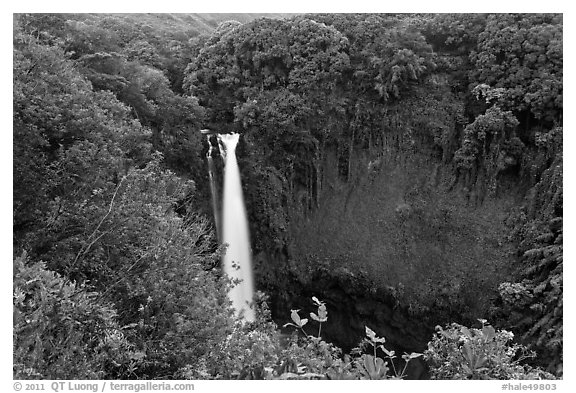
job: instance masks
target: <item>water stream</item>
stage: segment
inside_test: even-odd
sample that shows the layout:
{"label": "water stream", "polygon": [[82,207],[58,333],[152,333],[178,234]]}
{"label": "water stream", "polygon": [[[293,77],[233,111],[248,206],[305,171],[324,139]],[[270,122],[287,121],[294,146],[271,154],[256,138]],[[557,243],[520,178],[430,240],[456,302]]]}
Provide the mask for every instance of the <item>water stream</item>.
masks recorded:
{"label": "water stream", "polygon": [[211,195],[212,206],[214,218],[216,229],[216,233],[219,240],[221,239],[221,228],[220,209],[219,207],[215,175],[215,167],[212,155],[213,150],[213,146],[210,139],[212,135],[207,135],[207,140],[209,149],[206,156],[207,158],[209,179]]}
{"label": "water stream", "polygon": [[224,175],[223,208],[221,231],[222,231],[221,240],[223,244],[228,244],[223,260],[224,272],[237,283],[229,292],[229,297],[235,310],[246,321],[255,321],[255,311],[248,306],[253,300],[254,292],[252,262],[248,224],[241,183],[240,174],[235,151],[239,138],[239,134],[219,134],[218,139],[221,152],[225,162]]}

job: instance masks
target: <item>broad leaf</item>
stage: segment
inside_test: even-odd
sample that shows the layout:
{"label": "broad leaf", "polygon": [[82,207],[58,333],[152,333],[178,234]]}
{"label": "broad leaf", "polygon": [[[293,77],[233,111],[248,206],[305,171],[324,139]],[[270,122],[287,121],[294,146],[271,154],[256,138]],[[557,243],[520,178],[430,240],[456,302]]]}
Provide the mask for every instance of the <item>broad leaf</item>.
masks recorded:
{"label": "broad leaf", "polygon": [[496,335],[495,329],[491,326],[489,325],[483,327],[482,332],[486,341],[492,340]]}

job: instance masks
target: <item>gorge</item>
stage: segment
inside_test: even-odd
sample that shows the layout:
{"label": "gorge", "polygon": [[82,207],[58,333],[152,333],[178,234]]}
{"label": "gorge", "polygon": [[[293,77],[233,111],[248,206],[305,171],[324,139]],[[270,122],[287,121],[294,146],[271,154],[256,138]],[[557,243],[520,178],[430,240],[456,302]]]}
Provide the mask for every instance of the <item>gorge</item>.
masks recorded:
{"label": "gorge", "polygon": [[[561,14],[313,14],[301,15],[129,14],[18,14],[14,16],[13,185],[14,375],[19,378],[80,379],[299,379],[482,378],[563,377],[563,20]],[[480,368],[458,339],[471,339],[487,359],[503,359]],[[407,377],[382,366],[391,350],[396,352],[395,365],[411,361]],[[520,360],[505,353],[523,353],[520,348],[534,351],[536,357]],[[553,374],[533,374],[535,365]],[[245,307],[254,292],[254,309]]]}

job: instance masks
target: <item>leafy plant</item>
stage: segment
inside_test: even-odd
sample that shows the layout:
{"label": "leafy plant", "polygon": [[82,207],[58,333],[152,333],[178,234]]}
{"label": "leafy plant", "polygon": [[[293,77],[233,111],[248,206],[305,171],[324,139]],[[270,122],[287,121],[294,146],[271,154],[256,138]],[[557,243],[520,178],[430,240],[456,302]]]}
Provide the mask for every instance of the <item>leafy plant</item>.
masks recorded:
{"label": "leafy plant", "polygon": [[14,379],[98,379],[120,374],[129,366],[131,359],[138,354],[132,345],[127,341],[117,320],[116,311],[111,303],[98,299],[98,293],[91,292],[85,285],[76,285],[54,272],[47,270],[43,262],[31,263],[25,253],[14,259],[13,272],[13,321]]}
{"label": "leafy plant", "polygon": [[[310,313],[310,317],[315,321],[319,323],[317,338],[320,338],[321,332],[322,323],[327,321],[327,315],[328,315],[325,303],[320,301],[316,297],[312,297],[313,302],[318,306],[317,314],[312,312]],[[308,337],[308,335],[303,328],[308,322],[308,318],[301,318],[298,314],[300,310],[291,310],[291,318],[294,323],[286,323],[283,327],[292,326],[301,330],[304,335]]]}
{"label": "leafy plant", "polygon": [[175,376],[181,379],[238,379],[242,380],[251,379],[273,379],[273,370],[279,359],[281,348],[280,335],[276,325],[271,320],[271,315],[266,302],[268,297],[262,292],[256,292],[254,305],[256,312],[256,321],[247,323],[237,317],[235,323],[227,326],[219,340],[213,343],[210,349],[192,362],[180,368]]}
{"label": "leafy plant", "polygon": [[[397,370],[394,361],[396,358],[395,351],[385,348],[384,343],[386,342],[385,338],[377,336],[375,332],[366,326],[366,337],[362,343],[367,344],[372,347],[373,354],[362,354],[361,357],[363,369],[362,368],[362,373],[370,379],[402,379],[406,377],[406,370],[410,361],[419,357],[423,355],[421,354],[413,352],[409,354],[405,352],[402,356],[404,363],[403,369],[399,372]],[[386,361],[377,355],[377,350],[381,350],[385,355]],[[391,369],[387,366],[391,364]]]}
{"label": "leafy plant", "polygon": [[385,352],[387,356],[391,359],[394,357],[394,351],[389,351],[384,347],[385,339],[376,336],[375,332],[365,326],[367,341],[372,347],[374,355],[364,354],[360,357],[363,359],[362,365],[364,366],[364,370],[369,379],[383,379],[388,374],[389,368],[387,367],[388,363],[381,358],[377,356],[377,349],[380,349]]}
{"label": "leafy plant", "polygon": [[[283,362],[280,368],[281,377],[284,372],[290,372],[290,377],[295,378],[301,377],[307,379],[311,378],[348,379],[401,379],[406,377],[405,371],[410,361],[422,355],[417,353],[405,354],[402,357],[404,361],[404,367],[399,373],[394,365],[395,353],[384,348],[385,338],[378,337],[372,329],[365,327],[366,337],[357,349],[353,351],[354,357],[347,355],[342,356],[341,350],[322,340],[320,336],[322,323],[327,321],[328,317],[325,303],[313,296],[312,301],[319,308],[317,313],[310,313],[311,318],[319,323],[318,337],[309,336],[303,328],[309,320],[300,318],[297,310],[292,310],[291,317],[294,323],[288,323],[283,326],[293,326],[303,332],[305,337],[300,341],[295,336],[289,347],[282,352]],[[372,354],[363,353],[362,348],[370,345]],[[386,360],[378,356],[377,350],[383,351],[386,356]],[[390,362],[392,368],[388,367]]]}
{"label": "leafy plant", "polygon": [[487,321],[481,319],[482,328],[470,328],[454,323],[444,329],[438,325],[433,340],[428,343],[428,348],[424,353],[424,357],[430,366],[432,379],[554,379],[554,376],[540,369],[533,368],[522,363],[527,359],[534,357],[533,353],[527,351],[525,347],[519,344],[511,344],[514,334],[505,330],[496,331]]}
{"label": "leafy plant", "polygon": [[317,307],[317,313],[310,312],[310,317],[319,324],[318,336],[316,337],[307,334],[303,327],[308,323],[308,318],[301,318],[298,313],[301,310],[291,310],[291,317],[293,323],[287,323],[283,327],[292,326],[298,329],[303,333],[305,337],[292,336],[289,343],[280,356],[280,362],[276,369],[276,373],[280,379],[353,379],[353,367],[348,356],[342,359],[342,350],[325,341],[320,337],[322,324],[328,320],[328,314],[325,303],[312,296],[312,301]]}
{"label": "leafy plant", "polygon": [[327,321],[328,317],[328,315],[325,303],[320,301],[315,297],[312,297],[313,302],[318,306],[317,314],[311,312],[310,315],[311,318],[319,323],[319,326],[317,338],[321,336],[321,331],[322,323]]}

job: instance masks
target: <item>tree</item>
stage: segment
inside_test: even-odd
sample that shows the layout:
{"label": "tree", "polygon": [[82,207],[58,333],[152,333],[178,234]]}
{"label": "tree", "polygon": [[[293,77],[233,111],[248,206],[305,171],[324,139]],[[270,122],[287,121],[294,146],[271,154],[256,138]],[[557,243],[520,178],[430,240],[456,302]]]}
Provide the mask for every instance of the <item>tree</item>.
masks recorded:
{"label": "tree", "polygon": [[[22,288],[15,300],[15,308],[23,314],[16,320],[17,375],[25,377],[84,378],[115,377],[170,377],[186,364],[194,365],[217,342],[223,339],[232,315],[226,297],[228,282],[214,269],[220,257],[209,225],[189,203],[195,185],[165,169],[161,154],[151,152],[151,132],[132,117],[130,109],[106,89],[95,90],[60,47],[44,44],[30,35],[21,32],[15,36],[14,85],[14,241],[17,252],[26,251],[30,257],[17,260],[15,282]],[[177,115],[168,111],[162,118],[165,135],[197,127],[195,114],[202,115],[194,98],[176,96],[170,91],[168,81],[159,71],[148,66],[125,63],[121,56],[97,53],[83,56],[85,63],[104,74],[118,67],[146,98],[162,109],[185,110]],[[176,214],[175,209],[184,204],[187,215]],[[31,316],[41,318],[28,327],[25,322]],[[77,325],[83,328],[69,333]],[[42,285],[32,285],[37,279]]]}
{"label": "tree", "polygon": [[551,124],[560,120],[562,111],[562,16],[554,14],[496,14],[488,17],[485,29],[479,34],[477,51],[471,53],[470,57],[474,65],[471,75],[472,82],[486,84],[493,88],[502,88],[502,95],[499,102],[503,109],[512,110],[519,114],[531,115],[538,120]]}
{"label": "tree", "polygon": [[[141,125],[130,117],[126,107],[116,100],[110,92],[94,92],[59,48],[41,45],[29,36],[17,35],[15,40],[14,91],[15,172],[14,206],[16,239],[25,243],[25,234],[48,224],[60,210],[59,203],[63,197],[83,200],[95,189],[109,186],[131,162],[140,163],[147,159],[149,148],[147,132]],[[36,210],[29,211],[25,206],[39,206]]]}
{"label": "tree", "polygon": [[385,134],[396,132],[389,129],[383,130],[382,124],[390,121],[389,107],[412,95],[416,89],[436,67],[430,45],[425,40],[422,34],[404,18],[398,15],[368,14],[322,14],[309,16],[317,21],[334,27],[347,37],[349,44],[350,67],[345,71],[343,88],[339,93],[339,107],[337,111],[343,114],[339,122],[344,123],[332,140],[338,147],[340,158],[348,164],[340,170],[347,181],[352,178],[352,159],[355,145],[360,144],[367,145],[370,151],[377,142],[386,139]]}
{"label": "tree", "polygon": [[198,97],[200,104],[207,108],[207,119],[210,127],[220,132],[237,131],[245,132],[246,138],[258,144],[262,156],[271,159],[263,165],[272,165],[294,184],[306,187],[312,201],[318,170],[318,140],[324,133],[328,124],[335,124],[328,120],[334,112],[333,108],[341,104],[337,99],[342,73],[348,65],[348,58],[345,52],[346,39],[335,29],[305,18],[297,18],[287,21],[264,18],[244,25],[231,23],[223,25],[207,41],[197,57],[187,68],[185,83],[190,92]]}

